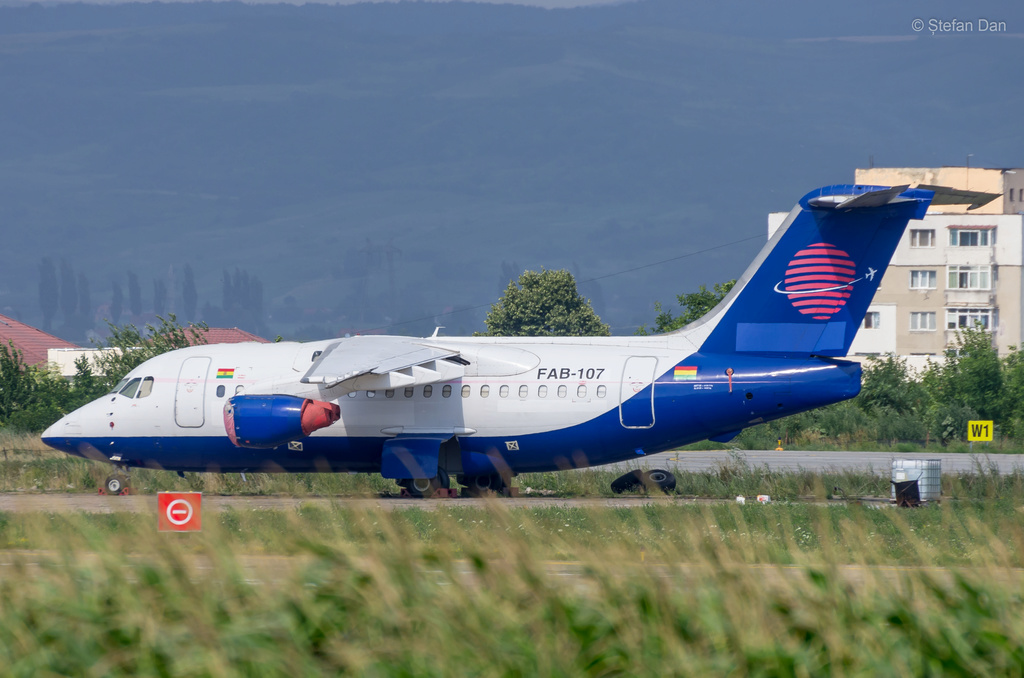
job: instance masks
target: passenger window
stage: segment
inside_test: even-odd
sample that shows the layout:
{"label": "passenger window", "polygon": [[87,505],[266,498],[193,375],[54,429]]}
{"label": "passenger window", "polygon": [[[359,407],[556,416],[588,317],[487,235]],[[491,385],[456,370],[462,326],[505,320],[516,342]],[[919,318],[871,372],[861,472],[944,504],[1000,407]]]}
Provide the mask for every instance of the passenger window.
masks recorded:
{"label": "passenger window", "polygon": [[585,398],[587,394],[587,389],[586,385],[580,385],[577,390],[577,396],[580,398]]}
{"label": "passenger window", "polygon": [[218,385],[217,389],[216,390],[216,397],[220,398],[224,397],[226,390],[224,385]]}
{"label": "passenger window", "polygon": [[406,398],[410,398],[413,396],[414,392],[414,388],[412,387],[406,387],[404,390],[404,395]]}
{"label": "passenger window", "polygon": [[388,389],[386,390],[385,391],[385,397],[390,399],[394,397],[395,393],[394,389]]}
{"label": "passenger window", "polygon": [[509,394],[509,389],[508,385],[502,385],[499,390],[499,394],[501,398],[507,398]]}
{"label": "passenger window", "polygon": [[366,391],[366,396],[369,398],[374,398],[376,394],[376,392],[374,391]]}
{"label": "passenger window", "polygon": [[463,385],[461,389],[461,394],[463,398],[467,398],[470,396],[471,392],[471,387],[468,385]]}
{"label": "passenger window", "polygon": [[357,394],[357,393],[353,391],[354,392],[350,392],[347,394],[349,398],[355,398]]}
{"label": "passenger window", "polygon": [[565,398],[567,394],[567,387],[564,385],[560,385],[557,390],[557,394],[559,398]]}
{"label": "passenger window", "polygon": [[487,398],[489,395],[489,386],[487,385],[482,385],[480,389],[480,396],[483,398]]}
{"label": "passenger window", "polygon": [[606,395],[606,386],[602,385],[599,385],[597,389],[597,397],[600,398],[604,398]]}
{"label": "passenger window", "polygon": [[121,389],[119,393],[129,398],[133,398],[135,395],[141,381],[138,377],[130,381]]}
{"label": "passenger window", "polygon": [[527,385],[521,385],[519,391],[519,397],[522,398],[526,398],[528,395],[528,390],[529,390]]}
{"label": "passenger window", "polygon": [[142,381],[137,398],[145,398],[151,394],[154,383],[154,377],[146,377]]}
{"label": "passenger window", "polygon": [[432,385],[427,385],[423,387],[423,395],[426,399],[432,396]]}
{"label": "passenger window", "polygon": [[442,391],[442,395],[445,399],[450,397],[452,392],[452,388],[451,385],[444,385]]}
{"label": "passenger window", "polygon": [[546,385],[542,385],[538,387],[538,396],[541,398],[546,398],[548,389]]}
{"label": "passenger window", "polygon": [[235,395],[239,395],[244,393],[244,386],[240,385],[237,385],[235,389]]}

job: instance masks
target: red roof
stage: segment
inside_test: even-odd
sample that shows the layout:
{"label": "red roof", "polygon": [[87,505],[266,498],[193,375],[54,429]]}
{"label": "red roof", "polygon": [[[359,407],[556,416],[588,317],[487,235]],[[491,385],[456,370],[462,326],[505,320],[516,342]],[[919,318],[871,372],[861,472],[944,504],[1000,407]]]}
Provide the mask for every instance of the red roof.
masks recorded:
{"label": "red roof", "polygon": [[54,348],[81,348],[74,344],[6,316],[0,315],[0,342],[7,346],[9,342],[22,353],[22,361],[28,365],[35,365],[47,362],[47,349]]}
{"label": "red roof", "polygon": [[263,343],[271,343],[268,340],[238,328],[214,328],[212,327],[205,330],[198,330],[206,339],[207,344],[234,343],[252,342]]}

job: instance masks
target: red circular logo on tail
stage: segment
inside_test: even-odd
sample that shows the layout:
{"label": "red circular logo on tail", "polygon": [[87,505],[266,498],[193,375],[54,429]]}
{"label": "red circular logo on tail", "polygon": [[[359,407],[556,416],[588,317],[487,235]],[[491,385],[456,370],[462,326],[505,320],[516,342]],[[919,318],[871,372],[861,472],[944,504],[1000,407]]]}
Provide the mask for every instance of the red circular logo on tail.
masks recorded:
{"label": "red circular logo on tail", "polygon": [[855,263],[846,252],[828,243],[815,243],[798,252],[788,265],[784,281],[776,286],[776,291],[785,294],[797,311],[818,320],[827,320],[843,307],[850,296],[855,274]]}

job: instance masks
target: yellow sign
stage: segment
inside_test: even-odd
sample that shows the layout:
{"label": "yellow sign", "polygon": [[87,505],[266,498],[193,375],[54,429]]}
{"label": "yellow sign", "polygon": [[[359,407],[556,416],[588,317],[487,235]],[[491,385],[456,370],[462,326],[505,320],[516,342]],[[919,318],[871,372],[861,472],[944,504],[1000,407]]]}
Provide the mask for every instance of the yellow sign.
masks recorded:
{"label": "yellow sign", "polygon": [[974,420],[968,422],[968,441],[991,442],[993,439],[993,421]]}

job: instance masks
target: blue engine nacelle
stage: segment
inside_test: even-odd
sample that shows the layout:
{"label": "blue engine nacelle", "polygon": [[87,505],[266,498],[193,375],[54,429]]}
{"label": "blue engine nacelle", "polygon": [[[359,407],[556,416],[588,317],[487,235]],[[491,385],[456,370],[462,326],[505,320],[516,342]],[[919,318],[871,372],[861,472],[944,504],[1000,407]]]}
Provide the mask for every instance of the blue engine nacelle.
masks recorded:
{"label": "blue engine nacelle", "polygon": [[224,422],[226,431],[233,444],[239,447],[254,448],[271,448],[306,437],[315,430],[329,426],[340,418],[340,407],[335,404],[287,395],[239,395],[227,400],[224,411]]}

